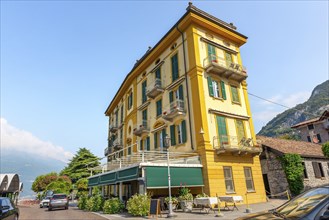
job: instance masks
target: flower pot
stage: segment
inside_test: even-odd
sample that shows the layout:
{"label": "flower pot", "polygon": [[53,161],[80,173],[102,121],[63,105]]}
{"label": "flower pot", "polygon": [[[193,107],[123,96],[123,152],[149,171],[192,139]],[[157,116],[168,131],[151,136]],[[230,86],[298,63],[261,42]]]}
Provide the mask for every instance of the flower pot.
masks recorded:
{"label": "flower pot", "polygon": [[181,202],[180,200],[180,205],[183,211],[186,212],[192,212],[193,205],[193,201],[189,200],[182,200]]}

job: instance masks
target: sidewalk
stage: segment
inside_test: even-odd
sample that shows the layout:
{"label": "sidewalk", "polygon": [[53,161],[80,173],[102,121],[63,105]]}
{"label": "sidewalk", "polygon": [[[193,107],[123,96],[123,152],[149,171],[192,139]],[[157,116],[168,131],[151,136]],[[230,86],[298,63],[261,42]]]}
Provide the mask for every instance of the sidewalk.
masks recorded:
{"label": "sidewalk", "polygon": [[[189,213],[185,213],[180,210],[174,212],[175,218],[173,219],[205,219],[210,220],[214,219],[231,220],[248,214],[250,213],[246,213],[247,205],[239,205],[238,208],[240,210],[229,211],[221,209],[221,213],[225,216],[219,217],[215,217],[217,213],[210,210],[208,214],[204,211],[200,211],[200,209],[193,209],[193,211]],[[253,213],[267,210],[276,208],[288,200],[275,199],[271,199],[269,202],[253,204],[249,205]],[[127,213],[117,214],[106,214],[94,213],[108,219],[114,220],[117,219],[128,219],[133,220],[150,219],[147,217],[133,217]],[[162,212],[162,216],[158,216],[158,219],[165,219],[167,215],[167,212]],[[151,219],[156,219],[156,216],[151,216],[150,220]]]}

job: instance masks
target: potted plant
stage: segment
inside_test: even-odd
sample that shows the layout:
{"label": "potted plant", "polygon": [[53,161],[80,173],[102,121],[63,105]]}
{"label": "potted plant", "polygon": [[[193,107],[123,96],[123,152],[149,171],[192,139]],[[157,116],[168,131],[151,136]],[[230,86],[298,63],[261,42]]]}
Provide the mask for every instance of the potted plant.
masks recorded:
{"label": "potted plant", "polygon": [[193,195],[191,194],[189,189],[185,187],[181,187],[179,190],[179,196],[178,198],[180,202],[180,205],[184,212],[190,212],[192,211],[193,203]]}
{"label": "potted plant", "polygon": [[[178,199],[175,197],[171,197],[172,205],[172,209],[175,210],[176,210],[178,203]],[[169,200],[170,202],[169,197],[166,197],[165,200],[166,205],[167,203],[167,207],[169,207]]]}

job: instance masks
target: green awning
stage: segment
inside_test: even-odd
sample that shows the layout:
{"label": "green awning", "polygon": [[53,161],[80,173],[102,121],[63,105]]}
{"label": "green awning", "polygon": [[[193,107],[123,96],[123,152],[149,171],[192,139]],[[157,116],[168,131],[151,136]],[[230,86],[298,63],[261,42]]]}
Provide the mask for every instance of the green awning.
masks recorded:
{"label": "green awning", "polygon": [[[195,186],[204,186],[203,182],[202,169],[201,167],[170,167],[171,185],[173,187],[179,187],[183,185],[192,187]],[[146,179],[146,184],[147,188],[167,188],[168,186],[168,168],[166,167],[146,167],[146,171],[145,175]]]}
{"label": "green awning", "polygon": [[92,177],[88,179],[88,186],[94,186],[99,185],[99,176],[95,176],[97,177]]}
{"label": "green awning", "polygon": [[100,175],[100,179],[99,183],[103,185],[104,184],[115,184],[116,182],[116,172],[112,172],[114,173],[108,173],[101,176]]}

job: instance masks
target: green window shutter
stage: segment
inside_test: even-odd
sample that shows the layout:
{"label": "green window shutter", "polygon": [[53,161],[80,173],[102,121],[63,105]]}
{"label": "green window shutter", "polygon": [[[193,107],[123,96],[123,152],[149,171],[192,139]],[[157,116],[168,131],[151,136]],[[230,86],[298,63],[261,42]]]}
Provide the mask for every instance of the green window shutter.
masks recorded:
{"label": "green window shutter", "polygon": [[161,99],[157,101],[156,104],[156,115],[158,116],[162,114],[162,99]]}
{"label": "green window shutter", "polygon": [[222,142],[228,142],[227,131],[226,126],[225,117],[220,116],[216,116],[218,129],[218,133],[219,137]]}
{"label": "green window shutter", "polygon": [[142,114],[142,118],[143,120],[147,120],[147,109],[146,109],[144,110],[143,110]]}
{"label": "green window shutter", "polygon": [[187,140],[186,127],[186,122],[184,119],[182,122],[182,140],[184,144]]}
{"label": "green window shutter", "polygon": [[171,104],[173,101],[173,91],[170,91],[169,94],[169,100]]}
{"label": "green window shutter", "polygon": [[142,103],[143,103],[147,100],[146,91],[147,81],[145,80],[142,84]]}
{"label": "green window shutter", "polygon": [[225,87],[225,83],[222,81],[220,82],[221,86],[222,97],[225,101],[226,99],[226,94]]}
{"label": "green window shutter", "polygon": [[161,67],[160,67],[155,71],[155,75],[156,79],[161,79]]}
{"label": "green window shutter", "polygon": [[175,130],[175,125],[171,125],[170,128],[171,143],[172,146],[176,145]]}
{"label": "green window shutter", "polygon": [[228,66],[232,63],[232,55],[230,53],[226,52],[225,53],[225,58],[227,62]]}
{"label": "green window shutter", "polygon": [[244,129],[244,125],[242,120],[236,120],[236,127],[237,131],[236,131],[237,133],[238,141],[239,143],[244,136],[245,136]]}
{"label": "green window shutter", "polygon": [[212,81],[211,77],[207,77],[208,82],[208,86],[209,94],[212,98],[214,95],[212,83]]}
{"label": "green window shutter", "polygon": [[140,150],[143,150],[143,140],[140,140]]}
{"label": "green window shutter", "polygon": [[157,133],[154,133],[154,149],[157,149],[158,148],[157,139]]}
{"label": "green window shutter", "polygon": [[212,61],[216,61],[217,57],[216,59],[216,54],[215,47],[212,45],[208,44],[208,56],[211,62]]}
{"label": "green window shutter", "polygon": [[232,101],[235,102],[240,103],[239,94],[238,96],[238,91],[237,87],[233,86],[231,86],[232,97]]}
{"label": "green window shutter", "polygon": [[146,139],[146,147],[147,151],[150,151],[150,139],[149,135]]}
{"label": "green window shutter", "polygon": [[179,98],[180,100],[184,100],[183,91],[183,87],[181,84],[178,89],[179,93]]}
{"label": "green window shutter", "polygon": [[178,79],[178,56],[177,54],[175,55],[171,58],[172,66],[172,81],[176,81],[174,80]]}
{"label": "green window shutter", "polygon": [[165,146],[166,144],[165,143],[166,135],[166,131],[164,128],[161,132],[162,138],[162,143],[163,141],[162,146],[166,147]]}

